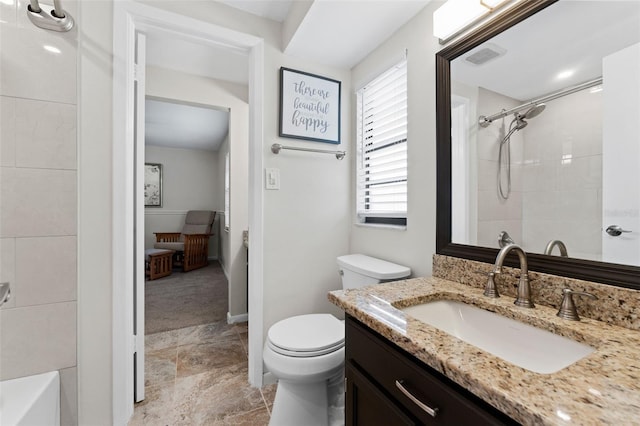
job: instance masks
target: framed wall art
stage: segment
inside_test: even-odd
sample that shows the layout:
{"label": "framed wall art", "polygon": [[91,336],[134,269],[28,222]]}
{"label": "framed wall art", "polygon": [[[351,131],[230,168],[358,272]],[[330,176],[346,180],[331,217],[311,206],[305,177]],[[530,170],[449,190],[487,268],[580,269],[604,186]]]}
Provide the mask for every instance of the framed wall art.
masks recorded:
{"label": "framed wall art", "polygon": [[336,144],[340,144],[340,130],[341,82],[339,81],[308,73],[282,67],[280,71],[280,113],[279,136],[284,137]]}
{"label": "framed wall art", "polygon": [[162,207],[162,164],[154,163],[145,163],[144,197],[145,207]]}

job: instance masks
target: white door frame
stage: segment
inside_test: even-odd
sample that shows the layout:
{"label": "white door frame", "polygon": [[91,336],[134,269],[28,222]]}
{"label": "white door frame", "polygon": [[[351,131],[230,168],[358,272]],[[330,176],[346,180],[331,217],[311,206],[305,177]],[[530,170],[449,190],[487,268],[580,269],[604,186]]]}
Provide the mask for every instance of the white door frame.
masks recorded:
{"label": "white door frame", "polygon": [[136,31],[154,30],[169,31],[186,38],[246,49],[249,53],[249,221],[250,236],[249,269],[249,382],[255,386],[262,386],[263,298],[263,141],[264,41],[260,38],[128,0],[114,2],[113,39],[114,64],[113,83],[113,156],[112,160],[113,210],[112,250],[113,326],[112,357],[113,379],[113,424],[126,424],[133,413],[133,355],[134,350],[133,315],[134,256],[133,251],[134,223],[133,194],[135,166],[133,153],[134,112],[133,94],[135,38]]}

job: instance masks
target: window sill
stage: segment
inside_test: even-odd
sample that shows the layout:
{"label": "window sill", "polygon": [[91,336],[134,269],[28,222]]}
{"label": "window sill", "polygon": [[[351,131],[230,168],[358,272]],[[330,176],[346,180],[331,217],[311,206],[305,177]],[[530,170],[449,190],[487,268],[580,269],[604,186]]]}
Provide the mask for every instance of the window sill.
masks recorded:
{"label": "window sill", "polygon": [[406,225],[399,225],[383,224],[361,223],[357,222],[353,224],[358,227],[368,228],[389,229],[399,231],[404,231],[408,228],[407,227]]}

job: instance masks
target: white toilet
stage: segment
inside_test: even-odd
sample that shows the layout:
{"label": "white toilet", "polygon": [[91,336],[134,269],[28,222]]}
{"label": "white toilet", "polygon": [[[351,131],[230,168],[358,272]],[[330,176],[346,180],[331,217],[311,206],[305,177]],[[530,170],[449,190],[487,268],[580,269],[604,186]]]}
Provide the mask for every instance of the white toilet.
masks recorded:
{"label": "white toilet", "polygon": [[[329,425],[329,408],[328,389],[342,384],[344,361],[344,322],[329,314],[309,314],[287,318],[276,323],[269,330],[263,353],[264,365],[279,380],[270,422],[270,426]],[[360,254],[337,257],[343,289],[355,288],[408,277],[411,272],[410,268]]]}

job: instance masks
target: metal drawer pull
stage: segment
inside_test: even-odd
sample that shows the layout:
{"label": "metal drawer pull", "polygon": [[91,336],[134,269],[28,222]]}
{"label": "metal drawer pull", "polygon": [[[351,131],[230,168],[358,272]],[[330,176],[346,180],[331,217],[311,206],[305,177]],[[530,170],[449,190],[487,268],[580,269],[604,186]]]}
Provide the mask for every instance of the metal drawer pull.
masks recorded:
{"label": "metal drawer pull", "polygon": [[436,408],[432,408],[428,406],[419,400],[406,389],[403,385],[404,380],[396,380],[395,383],[396,387],[406,396],[413,402],[423,410],[427,413],[433,417],[435,417],[440,409]]}

